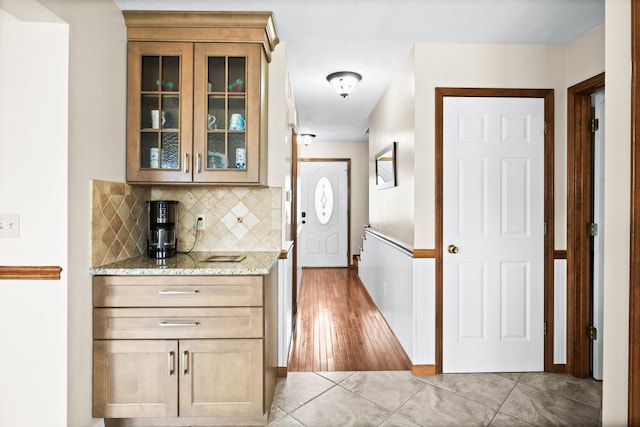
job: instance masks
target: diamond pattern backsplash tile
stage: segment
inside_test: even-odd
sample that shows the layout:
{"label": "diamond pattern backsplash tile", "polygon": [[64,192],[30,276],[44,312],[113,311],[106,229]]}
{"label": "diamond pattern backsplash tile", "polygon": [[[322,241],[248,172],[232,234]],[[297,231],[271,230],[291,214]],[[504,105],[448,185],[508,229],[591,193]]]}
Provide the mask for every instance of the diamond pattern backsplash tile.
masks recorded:
{"label": "diamond pattern backsplash tile", "polygon": [[92,263],[94,267],[140,255],[146,250],[146,245],[148,221],[146,202],[150,197],[151,192],[149,188],[129,185],[122,183],[92,180]]}
{"label": "diamond pattern backsplash tile", "polygon": [[[178,223],[176,227],[179,251],[187,251],[193,247],[193,251],[280,251],[282,234],[281,225],[281,188],[214,187],[132,186],[128,184],[93,180],[92,185],[92,266],[98,266],[146,253],[148,220],[147,200],[178,200]],[[195,226],[198,215],[204,215],[206,229],[196,233]]]}
{"label": "diamond pattern backsplash tile", "polygon": [[[241,251],[245,250],[262,251],[280,251],[282,234],[281,225],[281,188],[211,187],[163,187],[159,186],[152,189],[151,196],[153,200],[178,200],[178,221],[177,230],[179,251],[188,251],[195,244],[193,251]],[[197,242],[195,226],[198,215],[204,215],[206,229],[197,233]]]}

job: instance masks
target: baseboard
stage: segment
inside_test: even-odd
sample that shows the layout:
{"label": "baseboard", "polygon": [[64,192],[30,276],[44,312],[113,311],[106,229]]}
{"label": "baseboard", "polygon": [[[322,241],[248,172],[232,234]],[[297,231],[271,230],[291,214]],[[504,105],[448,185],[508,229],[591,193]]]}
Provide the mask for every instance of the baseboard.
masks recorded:
{"label": "baseboard", "polygon": [[436,375],[436,366],[434,365],[412,365],[411,371],[413,375],[421,376],[424,375]]}
{"label": "baseboard", "polygon": [[286,378],[288,373],[288,371],[287,367],[278,367],[277,370],[277,377],[280,378]]}
{"label": "baseboard", "polygon": [[105,427],[105,423],[104,419],[100,419],[93,427]]}

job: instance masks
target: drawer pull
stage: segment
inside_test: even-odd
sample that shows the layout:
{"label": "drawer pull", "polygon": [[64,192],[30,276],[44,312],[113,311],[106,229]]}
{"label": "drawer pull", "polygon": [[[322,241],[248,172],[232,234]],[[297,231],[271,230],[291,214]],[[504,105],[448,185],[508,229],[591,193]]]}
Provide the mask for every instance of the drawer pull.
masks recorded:
{"label": "drawer pull", "polygon": [[193,290],[184,291],[180,290],[162,290],[158,291],[159,296],[160,295],[178,295],[193,294],[197,294],[200,292],[197,288]]}
{"label": "drawer pull", "polygon": [[187,374],[189,370],[188,365],[188,351],[184,351],[182,357],[183,375],[185,375]]}
{"label": "drawer pull", "polygon": [[196,321],[190,322],[175,322],[161,321],[159,324],[160,327],[186,327],[184,326],[191,327],[196,327],[201,323]]}
{"label": "drawer pull", "polygon": [[170,351],[168,355],[168,372],[169,376],[172,376],[174,374],[175,370],[175,353],[174,351]]}

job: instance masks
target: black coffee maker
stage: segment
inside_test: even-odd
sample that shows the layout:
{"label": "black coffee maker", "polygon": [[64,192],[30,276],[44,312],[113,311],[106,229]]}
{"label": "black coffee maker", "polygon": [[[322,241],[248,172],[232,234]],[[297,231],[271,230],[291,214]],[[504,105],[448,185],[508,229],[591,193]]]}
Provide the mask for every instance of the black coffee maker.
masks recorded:
{"label": "black coffee maker", "polygon": [[176,255],[177,249],[177,239],[175,230],[177,215],[177,207],[178,201],[168,200],[159,200],[155,201],[147,201],[149,216],[148,251],[149,258],[168,258]]}

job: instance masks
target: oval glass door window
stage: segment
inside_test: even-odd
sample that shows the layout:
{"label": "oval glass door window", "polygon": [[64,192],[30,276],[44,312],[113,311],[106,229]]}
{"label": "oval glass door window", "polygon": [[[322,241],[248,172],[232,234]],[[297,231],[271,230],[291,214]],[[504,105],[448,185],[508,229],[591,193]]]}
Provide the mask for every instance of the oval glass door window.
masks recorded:
{"label": "oval glass door window", "polygon": [[327,177],[321,177],[316,184],[315,195],[315,207],[316,215],[320,223],[324,225],[328,223],[332,215],[334,207],[334,194],[331,182]]}

